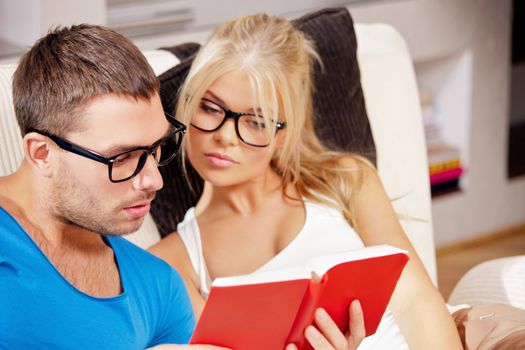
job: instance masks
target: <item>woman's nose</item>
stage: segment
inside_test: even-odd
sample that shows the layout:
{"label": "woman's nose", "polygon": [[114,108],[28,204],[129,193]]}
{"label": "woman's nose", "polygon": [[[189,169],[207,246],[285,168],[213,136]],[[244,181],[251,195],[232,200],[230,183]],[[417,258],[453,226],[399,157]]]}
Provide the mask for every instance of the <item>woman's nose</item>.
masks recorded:
{"label": "woman's nose", "polygon": [[239,140],[236,129],[235,120],[229,117],[224,123],[220,129],[215,132],[214,138],[217,142],[221,142],[225,144],[233,145],[237,145],[240,140]]}

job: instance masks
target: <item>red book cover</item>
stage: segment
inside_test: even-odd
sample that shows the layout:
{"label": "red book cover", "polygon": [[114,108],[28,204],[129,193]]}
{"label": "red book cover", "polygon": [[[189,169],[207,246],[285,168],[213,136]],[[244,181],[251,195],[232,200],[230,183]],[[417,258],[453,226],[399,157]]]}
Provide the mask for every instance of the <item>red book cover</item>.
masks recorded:
{"label": "red book cover", "polygon": [[281,350],[289,343],[294,343],[301,349],[311,349],[303,334],[306,327],[313,323],[313,314],[316,308],[323,306],[344,333],[348,330],[348,309],[352,300],[359,299],[363,309],[367,336],[375,332],[390,300],[393,290],[408,259],[406,251],[384,245],[314,258],[307,266],[248,275],[215,279],[209,296],[190,343],[219,345],[237,350]]}

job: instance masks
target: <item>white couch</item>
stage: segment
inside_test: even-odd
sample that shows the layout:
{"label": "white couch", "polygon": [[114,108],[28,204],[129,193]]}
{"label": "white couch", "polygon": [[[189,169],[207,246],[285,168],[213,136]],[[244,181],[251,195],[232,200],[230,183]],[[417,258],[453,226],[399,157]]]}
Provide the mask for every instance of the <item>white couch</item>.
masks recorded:
{"label": "white couch", "polygon": [[[378,169],[389,195],[393,199],[393,204],[401,219],[404,228],[422,259],[432,279],[436,282],[436,270],[426,152],[417,86],[412,63],[404,40],[393,28],[382,24],[355,24],[358,46],[358,60],[361,70],[363,90],[372,131],[376,144]],[[13,172],[23,159],[21,140],[12,105],[11,76],[15,68],[15,65],[0,65],[0,176]],[[149,215],[142,228],[136,233],[127,238],[143,247],[148,247],[160,238],[153,221]],[[177,63],[177,59],[166,51],[148,51],[144,53],[158,75]]]}

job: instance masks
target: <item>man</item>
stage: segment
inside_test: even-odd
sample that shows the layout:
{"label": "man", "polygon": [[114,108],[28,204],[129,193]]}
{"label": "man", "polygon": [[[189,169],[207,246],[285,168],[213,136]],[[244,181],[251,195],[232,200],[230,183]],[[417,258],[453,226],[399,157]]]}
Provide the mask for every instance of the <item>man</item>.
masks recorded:
{"label": "man", "polygon": [[159,82],[144,57],[136,47],[123,36],[107,28],[86,25],[55,29],[37,42],[21,60],[13,78],[13,94],[15,111],[22,135],[25,158],[17,172],[0,179],[0,349],[71,348],[94,349],[142,349],[160,344],[187,343],[195,323],[187,295],[179,275],[166,264],[120,237],[135,231],[140,227],[154,197],[163,184],[158,168],[175,158],[185,127],[173,118],[164,114],[159,97]]}

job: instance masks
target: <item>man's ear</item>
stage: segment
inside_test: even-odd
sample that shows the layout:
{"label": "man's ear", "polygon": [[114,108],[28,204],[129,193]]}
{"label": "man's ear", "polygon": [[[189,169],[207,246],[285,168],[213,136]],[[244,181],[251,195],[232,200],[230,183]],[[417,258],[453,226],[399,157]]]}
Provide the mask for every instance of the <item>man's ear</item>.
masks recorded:
{"label": "man's ear", "polygon": [[27,163],[35,170],[44,176],[49,177],[52,173],[52,168],[50,144],[51,141],[45,136],[34,132],[28,132],[23,138],[24,155]]}

